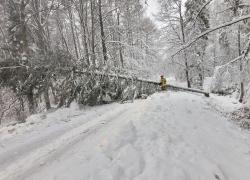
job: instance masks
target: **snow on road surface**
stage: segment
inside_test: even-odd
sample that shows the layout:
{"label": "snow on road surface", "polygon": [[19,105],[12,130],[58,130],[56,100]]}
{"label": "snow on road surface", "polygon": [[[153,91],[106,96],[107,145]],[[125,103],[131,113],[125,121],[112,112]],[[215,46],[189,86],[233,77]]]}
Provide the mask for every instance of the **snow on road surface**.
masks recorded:
{"label": "snow on road surface", "polygon": [[66,117],[62,117],[66,110],[52,113],[37,125],[9,137],[4,133],[0,134],[0,180],[7,180],[133,180],[250,180],[250,133],[242,130],[224,117],[216,110],[210,106],[216,104],[215,97],[209,98],[192,94],[167,92],[154,94],[146,100],[139,100],[129,104],[111,104],[83,111],[79,110]]}

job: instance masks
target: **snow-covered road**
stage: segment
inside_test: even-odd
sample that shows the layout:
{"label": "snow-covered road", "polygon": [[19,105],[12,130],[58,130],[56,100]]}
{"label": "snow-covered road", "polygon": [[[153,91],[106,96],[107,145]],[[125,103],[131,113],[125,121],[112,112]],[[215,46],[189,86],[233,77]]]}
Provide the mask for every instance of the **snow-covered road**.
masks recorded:
{"label": "snow-covered road", "polygon": [[62,118],[65,112],[55,112],[48,115],[44,120],[30,124],[30,130],[20,126],[21,132],[8,136],[0,130],[0,180],[128,180],[250,180],[250,133],[239,129],[236,125],[229,121],[210,106],[217,101],[200,96],[191,94],[167,92],[155,94],[146,100],[140,100],[127,104],[112,104],[89,109],[84,111],[78,110],[66,117]]}

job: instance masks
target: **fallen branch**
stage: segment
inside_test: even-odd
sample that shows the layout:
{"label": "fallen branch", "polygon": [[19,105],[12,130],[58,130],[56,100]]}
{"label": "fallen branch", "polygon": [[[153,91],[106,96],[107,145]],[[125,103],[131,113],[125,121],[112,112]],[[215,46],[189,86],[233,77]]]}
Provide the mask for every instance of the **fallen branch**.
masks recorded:
{"label": "fallen branch", "polygon": [[[223,13],[229,10],[232,10],[236,7],[232,6],[216,13],[217,14]],[[250,7],[250,4],[239,4],[238,7],[241,8],[246,7]]]}
{"label": "fallen branch", "polygon": [[195,22],[196,21],[200,14],[207,5],[209,4],[214,0],[210,0],[204,4],[201,8],[197,14],[195,18]]}
{"label": "fallen branch", "polygon": [[171,90],[184,91],[197,93],[205,95],[207,97],[209,97],[210,96],[208,92],[202,91],[197,89],[187,88],[177,86],[171,85],[167,85],[167,88],[171,89]]}
{"label": "fallen branch", "polygon": [[245,59],[248,54],[250,50],[250,38],[249,40],[246,45],[246,46],[242,52],[241,55],[232,60],[227,63],[223,65],[219,66],[221,68],[229,65],[230,64],[237,62],[238,60]]}
{"label": "fallen branch", "polygon": [[241,21],[248,19],[250,19],[250,15],[246,15],[234,20],[223,24],[213,28],[207,30],[196,37],[195,38],[184,45],[177,51],[172,55],[171,56],[173,57],[178,54],[185,49],[189,47],[194,43],[204,36],[210,33],[225,27],[230,26]]}
{"label": "fallen branch", "polygon": [[27,66],[10,66],[8,67],[0,67],[0,70],[11,69],[23,68]]}

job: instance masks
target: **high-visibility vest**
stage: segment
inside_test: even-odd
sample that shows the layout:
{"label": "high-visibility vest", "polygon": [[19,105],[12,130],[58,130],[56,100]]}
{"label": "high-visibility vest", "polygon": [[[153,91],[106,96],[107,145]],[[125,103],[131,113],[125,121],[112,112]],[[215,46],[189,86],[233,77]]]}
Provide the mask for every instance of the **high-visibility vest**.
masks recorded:
{"label": "high-visibility vest", "polygon": [[162,86],[166,86],[167,84],[167,82],[165,78],[162,78],[160,84]]}

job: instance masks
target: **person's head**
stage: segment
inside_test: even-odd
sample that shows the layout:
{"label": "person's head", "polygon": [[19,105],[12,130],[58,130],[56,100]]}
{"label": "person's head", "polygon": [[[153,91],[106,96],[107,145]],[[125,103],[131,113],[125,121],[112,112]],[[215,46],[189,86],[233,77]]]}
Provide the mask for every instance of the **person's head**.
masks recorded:
{"label": "person's head", "polygon": [[163,75],[160,76],[162,80],[164,77]]}

